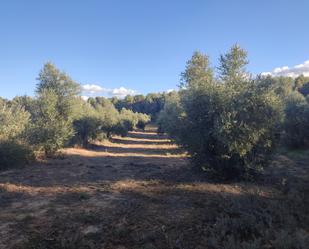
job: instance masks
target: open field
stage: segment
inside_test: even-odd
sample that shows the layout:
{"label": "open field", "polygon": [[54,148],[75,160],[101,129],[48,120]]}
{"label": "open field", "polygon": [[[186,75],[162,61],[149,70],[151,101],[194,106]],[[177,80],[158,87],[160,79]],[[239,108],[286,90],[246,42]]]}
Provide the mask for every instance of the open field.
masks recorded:
{"label": "open field", "polygon": [[111,141],[95,144],[89,150],[74,148],[65,149],[59,157],[30,165],[24,168],[0,172],[0,248],[112,248],[121,249],[142,248],[146,249],[183,248],[294,248],[282,246],[300,244],[299,248],[304,248],[309,232],[309,201],[308,197],[309,159],[308,151],[297,153],[287,153],[279,155],[261,179],[254,183],[215,183],[208,180],[196,170],[192,170],[186,155],[164,136],[157,135],[154,130],[131,132],[128,137],[114,137]]}

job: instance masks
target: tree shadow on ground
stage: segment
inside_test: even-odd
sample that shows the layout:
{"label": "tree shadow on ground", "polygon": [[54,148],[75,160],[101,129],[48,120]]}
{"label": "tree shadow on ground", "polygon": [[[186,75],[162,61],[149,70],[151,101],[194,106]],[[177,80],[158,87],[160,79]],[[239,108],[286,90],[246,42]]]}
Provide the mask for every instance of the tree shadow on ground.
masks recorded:
{"label": "tree shadow on ground", "polygon": [[54,200],[49,205],[49,214],[44,218],[45,223],[40,222],[41,217],[35,217],[30,221],[19,221],[18,228],[28,236],[28,241],[23,248],[133,248],[171,248],[175,249],[184,248],[192,249],[199,248],[229,248],[232,238],[235,248],[242,248],[243,243],[253,246],[258,244],[262,249],[264,245],[270,245],[276,249],[281,248],[279,230],[290,235],[289,239],[294,243],[306,243],[306,237],[298,237],[297,233],[308,228],[308,213],[303,205],[296,210],[290,209],[300,204],[284,198],[273,197],[257,193],[249,186],[243,189],[226,189],[222,186],[211,186],[207,189],[191,188],[186,189],[181,185],[155,184],[133,185],[128,184],[116,183],[103,191],[99,190],[85,196],[84,192],[74,193],[64,193],[56,195]]}
{"label": "tree shadow on ground", "polygon": [[153,145],[159,148],[144,148],[124,147],[131,144],[119,141],[115,145],[110,145],[106,153],[103,146],[97,146],[90,150],[77,149],[66,150],[61,157],[34,164],[22,169],[16,169],[0,173],[0,198],[1,216],[0,248],[60,248],[85,248],[152,249],[156,248],[179,249],[183,248],[194,249],[210,248],[215,249],[227,248],[234,241],[234,248],[245,248],[242,243],[248,243],[256,248],[263,248],[262,242],[277,249],[281,245],[275,246],[273,241],[280,240],[284,234],[292,241],[302,235],[301,230],[308,231],[309,217],[307,196],[303,193],[288,189],[286,194],[274,187],[273,181],[265,185],[260,182],[252,183],[215,184],[207,181],[204,175],[194,170],[184,155],[168,155],[169,151],[160,138],[152,133],[129,133],[128,141],[147,141],[147,145]]}
{"label": "tree shadow on ground", "polygon": [[157,135],[152,133],[130,132],[126,141],[138,141],[139,139],[143,142],[145,138],[151,137],[154,142],[148,141],[146,146],[142,142],[140,147],[131,146],[118,139],[117,144],[113,142],[103,146],[99,144],[90,145],[91,150],[78,150],[73,154],[69,152],[65,152],[61,157],[52,159],[31,165],[24,168],[0,173],[0,183],[9,182],[15,184],[23,184],[31,186],[53,186],[76,185],[103,181],[107,181],[111,182],[125,179],[140,180],[152,180],[176,182],[202,180],[199,176],[192,171],[187,159],[185,156],[177,155],[182,151],[177,148],[163,144],[167,140],[159,139]]}

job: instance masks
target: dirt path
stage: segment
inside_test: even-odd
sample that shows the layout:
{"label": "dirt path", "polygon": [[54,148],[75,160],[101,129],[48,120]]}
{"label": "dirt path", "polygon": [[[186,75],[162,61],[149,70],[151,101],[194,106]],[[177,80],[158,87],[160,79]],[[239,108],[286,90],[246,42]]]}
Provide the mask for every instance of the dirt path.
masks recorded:
{"label": "dirt path", "polygon": [[[225,219],[224,214],[229,211],[237,217],[236,209],[240,202],[244,206],[257,208],[266,204],[273,205],[278,198],[276,190],[266,187],[260,187],[250,184],[216,184],[208,183],[192,170],[184,154],[164,136],[160,136],[151,130],[144,132],[131,132],[127,138],[114,137],[112,141],[94,145],[90,150],[72,148],[64,150],[62,157],[44,162],[34,164],[24,168],[0,173],[0,248],[116,248],[121,249],[142,248],[146,249],[183,248],[212,248],[210,238],[220,241],[216,234],[215,226],[221,219]],[[247,201],[249,195],[251,201]]]}

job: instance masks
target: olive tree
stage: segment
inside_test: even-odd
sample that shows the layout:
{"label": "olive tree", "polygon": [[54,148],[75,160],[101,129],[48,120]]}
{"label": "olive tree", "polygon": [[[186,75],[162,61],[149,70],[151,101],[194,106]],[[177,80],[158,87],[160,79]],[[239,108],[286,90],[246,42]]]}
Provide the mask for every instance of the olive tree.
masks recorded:
{"label": "olive tree", "polygon": [[179,93],[179,104],[175,102],[165,108],[165,124],[167,130],[177,142],[189,152],[194,163],[206,171],[223,178],[246,177],[252,176],[256,172],[262,169],[266,164],[274,147],[276,139],[276,133],[283,117],[282,106],[279,98],[272,87],[263,84],[258,80],[252,80],[246,70],[247,61],[247,53],[237,45],[232,47],[230,51],[220,57],[219,77],[215,78],[207,56],[196,52],[188,62],[182,80],[182,89]]}
{"label": "olive tree", "polygon": [[77,95],[79,92],[80,86],[75,82],[66,74],[60,71],[51,63],[46,63],[39,74],[37,87],[36,91],[37,95],[36,106],[36,110],[33,119],[33,125],[30,130],[29,137],[32,143],[36,145],[38,149],[42,149],[48,157],[53,154],[59,149],[63,147],[73,136],[74,132],[72,124],[74,115],[73,116],[74,105]]}
{"label": "olive tree", "polygon": [[148,122],[149,123],[151,119],[151,117],[149,115],[142,113],[136,113],[138,121],[136,125],[137,128],[144,130]]}
{"label": "olive tree", "polygon": [[65,119],[63,117],[58,110],[58,97],[55,91],[51,89],[47,89],[43,91],[42,90],[37,100],[38,111],[34,123],[30,129],[29,138],[32,144],[36,145],[38,150],[43,150],[47,156],[52,156],[58,149],[62,148],[65,144],[73,135],[73,131],[72,124],[71,120]]}
{"label": "olive tree", "polygon": [[101,132],[101,127],[102,123],[98,112],[90,103],[86,102],[80,98],[75,99],[74,109],[75,107],[74,114],[73,126],[74,130],[74,135],[71,141],[72,144],[77,144],[85,148],[89,145],[89,140],[95,140]]}

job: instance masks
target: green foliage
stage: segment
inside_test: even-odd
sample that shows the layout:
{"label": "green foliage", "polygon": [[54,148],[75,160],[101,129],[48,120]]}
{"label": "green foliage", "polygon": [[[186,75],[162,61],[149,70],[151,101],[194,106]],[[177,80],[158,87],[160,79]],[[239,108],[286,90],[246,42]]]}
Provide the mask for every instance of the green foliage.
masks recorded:
{"label": "green foliage", "polygon": [[39,94],[48,89],[54,90],[58,97],[59,96],[64,98],[67,97],[72,97],[78,95],[80,88],[79,84],[78,84],[71,79],[68,75],[63,72],[60,72],[52,63],[48,62],[44,66],[42,70],[40,71],[39,76],[37,79],[39,82],[37,86],[36,92]]}
{"label": "green foliage", "polygon": [[32,149],[27,144],[16,142],[18,141],[12,140],[0,140],[0,170],[8,169],[14,167],[18,166],[22,166],[34,159],[34,157]]}
{"label": "green foliage", "polygon": [[295,79],[294,88],[295,90],[299,90],[300,89],[307,83],[309,83],[309,77],[305,77],[303,74],[299,76]]}
{"label": "green foliage", "polygon": [[80,98],[76,98],[74,102],[73,109],[74,107],[73,114],[73,121],[74,135],[70,142],[71,144],[75,144],[79,145],[83,147],[87,147],[90,140],[96,139],[102,131],[100,129],[101,121],[98,113],[90,103],[84,101]]}
{"label": "green foliage", "polygon": [[248,63],[247,56],[247,52],[243,49],[237,44],[235,44],[230,50],[229,52],[225,54],[220,56],[220,65],[218,69],[220,73],[220,77],[226,84],[230,83],[235,84],[235,82],[240,82],[245,80],[248,76],[245,68]]}
{"label": "green foliage", "polygon": [[17,96],[12,99],[13,100],[9,102],[10,104],[10,105],[14,106],[18,105],[22,107],[28,112],[32,115],[35,115],[36,109],[36,103],[34,98],[24,95],[26,96]]}
{"label": "green foliage", "polygon": [[47,90],[53,90],[57,97],[57,109],[60,115],[64,118],[69,119],[72,114],[72,102],[74,101],[74,97],[78,95],[80,91],[80,85],[73,81],[68,75],[63,72],[61,72],[51,63],[46,63],[43,68],[39,74],[37,87],[36,91],[39,96],[43,94]]}
{"label": "green foliage", "polygon": [[29,130],[29,139],[32,144],[36,145],[37,149],[44,151],[47,156],[53,155],[56,151],[64,146],[67,141],[71,138],[73,134],[72,121],[69,119],[65,119],[61,113],[58,108],[59,107],[58,96],[54,90],[50,89],[46,89],[41,91],[39,96],[37,100],[38,111],[34,119],[35,121]]}
{"label": "green foliage", "polygon": [[125,120],[121,120],[113,127],[112,132],[114,134],[122,136],[122,137],[127,136],[129,130],[131,126],[130,122],[129,122]]}
{"label": "green foliage", "polygon": [[27,125],[28,125],[30,117],[30,114],[26,111],[25,111],[23,107],[17,104],[12,105],[10,106],[6,103],[2,103],[4,104],[0,104],[0,140],[10,140],[14,139],[19,138],[25,130]]}
{"label": "green foliage", "polygon": [[183,127],[182,128],[183,123],[181,117],[183,113],[182,106],[181,108],[180,102],[180,98],[179,93],[175,92],[169,96],[166,100],[166,102],[164,108],[160,113],[157,122],[158,128],[158,132],[161,133],[168,133],[170,137],[176,141],[181,142],[177,140],[181,136]]}
{"label": "green foliage", "polygon": [[[89,141],[105,137],[110,138],[112,134],[116,134],[124,136],[131,130],[137,127],[143,129],[150,120],[148,115],[124,109],[119,112],[114,105],[118,100],[114,97],[113,102],[103,97],[89,98],[87,103],[78,96],[81,87],[66,74],[57,69],[52,63],[46,63],[40,73],[36,91],[37,95],[35,99],[28,96],[18,96],[10,101],[0,98],[0,142],[12,142],[12,148],[14,149],[27,143],[32,145],[34,149],[44,151],[47,156],[51,156],[59,149],[68,144],[78,144],[87,148]],[[144,96],[140,95],[132,98],[132,102],[145,100]],[[127,97],[128,102],[131,99]]]}
{"label": "green foliage", "polygon": [[284,141],[289,147],[294,148],[299,148],[303,147],[308,143],[309,139],[309,105],[305,98],[299,93],[295,91],[288,98],[286,102],[285,113],[284,132],[285,130],[284,137]]}
{"label": "green foliage", "polygon": [[7,100],[1,97],[0,98],[0,105],[4,105],[7,101]]}
{"label": "green foliage", "polygon": [[213,71],[209,66],[209,57],[199,52],[195,52],[192,57],[187,63],[185,72],[182,73],[182,78],[180,86],[182,88],[189,88],[202,87],[202,85],[208,82],[208,80],[213,78]]}
{"label": "green foliage", "polygon": [[[210,65],[209,57],[197,51],[187,63],[185,72],[183,73],[179,91],[170,93],[127,96],[123,99],[98,97],[89,98],[87,102],[76,96],[80,93],[80,86],[66,74],[60,71],[51,63],[45,64],[39,75],[35,98],[24,96],[18,96],[10,101],[0,98],[0,141],[17,141],[21,144],[30,143],[50,156],[69,142],[84,146],[88,145],[89,141],[104,137],[110,138],[114,134],[125,136],[130,131],[136,128],[143,129],[150,120],[157,120],[159,132],[166,132],[179,144],[189,152],[194,162],[206,171],[217,173],[224,177],[230,177],[248,175],[263,168],[269,157],[277,139],[282,133],[282,126],[285,143],[291,147],[303,147],[307,145],[309,125],[308,98],[301,97],[307,95],[308,77],[300,76],[295,79],[288,77],[266,77],[258,76],[254,80],[246,70],[247,61],[247,52],[235,44],[228,52],[220,57],[219,74],[216,78],[214,72]],[[285,120],[283,124],[283,107],[285,111]]]}
{"label": "green foliage", "polygon": [[19,166],[29,162],[29,160],[33,158],[33,154],[30,146],[24,142],[24,134],[26,129],[29,124],[30,115],[24,108],[19,105],[15,103],[10,105],[6,102],[3,101],[0,105],[0,169],[7,169],[15,166]]}
{"label": "green foliage", "polygon": [[[226,55],[221,56],[220,63],[221,80],[215,80],[207,57],[195,53],[186,68],[188,72],[183,73],[183,80],[185,88],[179,92],[179,101],[175,98],[168,102],[159,119],[160,126],[170,134],[174,140],[187,150],[196,164],[206,171],[217,175],[223,178],[232,178],[242,176],[248,177],[263,168],[268,160],[276,140],[276,133],[283,116],[280,100],[272,87],[259,80],[249,80],[244,67],[247,63],[246,52],[235,45]],[[194,70],[195,65],[199,66],[198,70]],[[203,70],[199,69],[202,65]]]}
{"label": "green foliage", "polygon": [[260,85],[273,90],[279,97],[284,103],[286,99],[287,99],[292,92],[294,92],[294,82],[293,78],[289,77],[284,77],[282,76],[278,77],[274,77],[267,75],[269,76],[257,76],[256,80],[260,82],[259,83]]}
{"label": "green foliage", "polygon": [[167,93],[150,93],[145,96],[141,95],[130,96],[130,95],[127,96],[123,99],[112,98],[111,101],[120,112],[122,108],[123,108],[131,110],[134,112],[144,113],[151,116],[152,121],[156,120],[159,113],[163,108],[164,106],[165,100]]}
{"label": "green foliage", "polygon": [[308,109],[308,98],[303,97],[306,96],[306,90],[308,78],[301,75],[295,79],[288,77],[273,77],[269,76],[265,77],[259,77],[258,80],[267,87],[271,87],[279,97],[282,101],[282,104],[284,108],[285,116],[284,123],[282,124],[283,128],[283,140],[284,144],[291,148],[300,148],[305,147],[308,143],[308,133],[307,131],[309,126]]}
{"label": "green foliage", "polygon": [[75,143],[82,145],[83,147],[87,147],[90,139],[96,139],[99,132],[100,121],[98,117],[89,115],[86,115],[78,119],[73,122],[73,126],[76,133],[75,134],[74,138],[76,138]]}
{"label": "green foliage", "polygon": [[[36,146],[37,149],[44,151],[47,156],[53,155],[56,151],[64,146],[72,137],[74,133],[72,124],[75,113],[74,112],[74,107],[76,103],[76,96],[79,92],[80,86],[64,73],[59,71],[53,64],[47,62],[39,74],[37,87],[36,91],[37,95],[37,99],[35,105],[32,109],[32,117],[33,123],[28,132],[29,141]],[[31,101],[27,100],[28,104]]]}
{"label": "green foliage", "polygon": [[149,123],[151,119],[149,115],[141,113],[137,113],[136,115],[137,115],[138,122],[136,126],[138,128],[144,130],[147,123]]}
{"label": "green foliage", "polygon": [[103,97],[98,97],[94,98],[89,98],[87,102],[83,101],[84,100],[77,101],[76,108],[76,116],[73,123],[74,127],[75,133],[72,143],[81,145],[87,147],[89,140],[102,139],[110,138],[112,134],[122,135],[123,136],[127,135],[128,129],[129,129],[124,121],[125,120],[121,120],[120,114],[113,104],[110,100]]}
{"label": "green foliage", "polygon": [[138,123],[138,117],[133,111],[123,108],[120,112],[120,118],[122,121],[126,126],[128,130],[128,131],[132,131],[136,126]]}
{"label": "green foliage", "polygon": [[110,138],[119,122],[119,113],[112,103],[107,99],[103,98],[97,98],[97,103],[95,104],[95,108],[98,113],[101,124],[101,130],[106,133],[107,137]]}
{"label": "green foliage", "polygon": [[144,129],[146,125],[150,120],[150,116],[149,116],[146,114],[134,112],[131,110],[130,110],[123,108],[120,112],[120,122],[126,127],[128,131],[131,131],[136,128]]}
{"label": "green foliage", "polygon": [[273,81],[273,86],[274,84],[276,94],[278,94],[279,95],[281,99],[285,100],[293,91],[293,87],[294,83],[292,78],[288,77],[275,77],[277,78],[272,78],[274,82]]}

